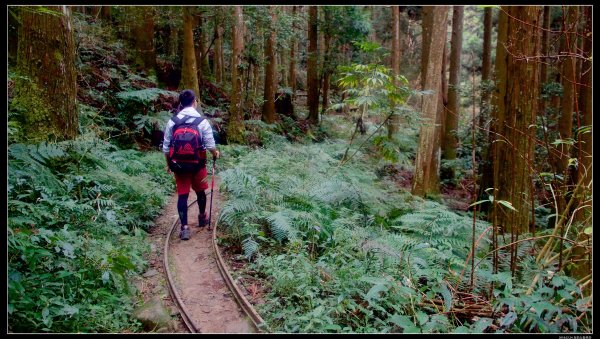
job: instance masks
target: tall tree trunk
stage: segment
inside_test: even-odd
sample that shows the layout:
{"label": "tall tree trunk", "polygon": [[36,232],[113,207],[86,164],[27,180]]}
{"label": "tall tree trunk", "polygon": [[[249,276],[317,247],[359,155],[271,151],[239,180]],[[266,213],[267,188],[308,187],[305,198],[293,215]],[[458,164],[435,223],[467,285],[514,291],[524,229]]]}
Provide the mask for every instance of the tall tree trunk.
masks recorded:
{"label": "tall tree trunk", "polygon": [[214,26],[215,31],[214,33],[216,37],[214,44],[215,45],[214,50],[214,62],[213,64],[214,68],[213,72],[215,76],[215,80],[217,84],[222,85],[223,79],[223,59],[222,52],[223,54],[222,44],[222,40],[223,28],[221,27],[221,23],[217,15],[215,15]]}
{"label": "tall tree trunk", "polygon": [[[290,45],[290,51],[289,72],[288,70],[289,79],[288,81],[292,91],[292,98],[295,98],[296,82],[296,53],[298,41],[294,36]],[[291,14],[294,19],[297,14],[297,6],[292,6],[292,10]],[[291,29],[293,30],[293,26]]]}
{"label": "tall tree trunk", "polygon": [[[442,158],[449,160],[456,159],[456,151],[458,144],[457,133],[460,110],[460,98],[459,94],[460,84],[460,79],[462,44],[462,37],[464,10],[464,6],[453,6],[452,29],[450,64],[449,86],[448,91],[448,108],[445,115],[443,151]],[[453,177],[454,173],[449,174]]]}
{"label": "tall tree trunk", "polygon": [[134,45],[136,53],[134,63],[140,68],[144,70],[149,74],[156,74],[156,54],[154,46],[154,11],[152,6],[137,6],[131,8],[133,12],[133,18],[132,23],[133,27],[130,38]]}
{"label": "tall tree trunk", "polygon": [[[168,55],[171,60],[175,59],[179,53],[179,39],[180,35],[179,32],[182,28],[178,25],[174,24],[172,20],[169,20],[169,34],[168,51]],[[173,8],[169,8],[169,18],[174,18],[178,17],[177,9]]]}
{"label": "tall tree trunk", "polygon": [[[195,49],[197,76],[201,84],[203,79],[207,74],[206,70],[204,67],[204,60],[203,56],[206,48],[205,36],[203,28],[204,21],[201,13],[196,14],[196,19],[198,30],[198,37],[197,39],[198,45]],[[202,91],[202,88],[199,89]]]}
{"label": "tall tree trunk", "polygon": [[211,72],[208,59],[209,49],[212,47],[210,43],[213,39],[208,39],[209,33],[207,24],[207,20],[202,15],[199,20],[200,20],[200,26],[201,38],[199,42],[200,46],[200,50],[201,56],[200,65],[203,77],[209,76]]}
{"label": "tall tree trunk", "polygon": [[[436,135],[436,129],[434,122],[439,121],[438,112],[439,93],[436,93],[432,99],[430,95],[422,99],[422,115],[425,122],[420,129],[418,150],[415,165],[415,170],[412,193],[421,196],[439,193],[439,169],[440,145],[435,143]],[[423,48],[425,52],[422,57],[422,65],[426,65],[422,70],[422,81],[424,89],[440,89],[441,81],[440,77],[444,47],[446,39],[444,32],[446,32],[448,6],[435,6],[433,7],[424,7]]]}
{"label": "tall tree trunk", "polygon": [[7,49],[8,64],[11,68],[16,65],[18,46],[18,42],[19,28],[20,24],[19,19],[21,8],[16,6],[12,6],[7,9],[8,13],[7,32],[7,36],[8,40]]}
{"label": "tall tree trunk", "polygon": [[260,88],[259,83],[260,85],[260,65],[256,63],[255,62],[253,69],[253,86],[252,84],[253,92],[253,96],[255,96],[255,98],[258,94],[258,89]]}
{"label": "tall tree trunk", "polygon": [[[449,62],[449,52],[447,46],[447,42],[445,39],[442,54],[443,55],[442,59],[440,77],[440,88],[438,91],[438,105],[437,107],[438,111],[435,122],[434,145],[439,145],[440,149],[440,155],[444,155],[441,151],[442,143],[445,133],[445,121],[447,113],[448,97],[448,83],[447,70]],[[439,181],[439,179],[447,179],[451,177],[447,171],[440,171],[439,173],[429,172],[432,181]],[[447,35],[447,26],[443,33],[444,38],[446,39]]]}
{"label": "tall tree trunk", "polygon": [[[531,168],[533,161],[533,151],[535,143],[535,130],[529,126],[535,126],[539,89],[539,67],[521,56],[537,56],[540,48],[540,37],[537,30],[540,24],[538,20],[541,16],[542,6],[502,6],[500,13],[496,65],[496,73],[498,84],[494,122],[495,139],[493,143],[494,165],[494,184],[493,225],[503,231],[510,231],[513,235],[529,231],[531,204]],[[501,200],[510,202],[515,210],[511,210],[497,203]]]}
{"label": "tall tree trunk", "polygon": [[103,20],[107,22],[111,21],[111,6],[103,6],[101,7],[100,18]]}
{"label": "tall tree trunk", "polygon": [[308,122],[314,125],[318,124],[319,118],[318,114],[319,94],[317,67],[317,62],[318,58],[317,51],[317,28],[318,6],[309,6],[308,36],[309,38],[308,53],[307,76],[307,85],[308,89],[307,98],[309,111]]}
{"label": "tall tree trunk", "polygon": [[[584,7],[585,23],[585,29],[583,33],[583,57],[581,83],[580,103],[579,103],[582,119],[582,125],[592,127],[592,46],[592,18],[591,7]],[[582,185],[586,186],[590,185],[592,180],[592,132],[591,131],[581,134],[581,139],[578,149],[580,150],[578,160],[579,160],[578,173],[578,178],[585,178]]]}
{"label": "tall tree trunk", "polygon": [[89,6],[88,8],[90,16],[96,19],[97,18],[100,16],[101,6]]}
{"label": "tall tree trunk", "polygon": [[[541,54],[542,56],[540,70],[540,82],[542,86],[548,82],[548,66],[549,58],[547,57],[549,53],[550,33],[550,26],[551,16],[550,18],[551,6],[544,6],[543,19],[542,33],[541,48]],[[545,113],[545,107],[546,105],[545,100],[540,100],[540,112]]]}
{"label": "tall tree trunk", "polygon": [[20,75],[15,80],[14,95],[10,105],[13,110],[22,112],[22,130],[28,132],[28,142],[34,142],[75,139],[78,129],[78,114],[76,104],[76,96],[77,88],[76,81],[75,52],[71,14],[67,6],[44,6],[48,9],[54,11],[56,15],[42,12],[40,7],[26,7],[21,10],[21,23],[19,31],[16,72]]}
{"label": "tall tree trunk", "polygon": [[262,119],[267,123],[271,124],[275,122],[275,96],[276,74],[276,53],[275,42],[276,34],[275,27],[276,15],[274,6],[270,6],[269,10],[271,17],[271,23],[270,34],[265,45],[265,56],[267,63],[265,67],[265,71],[264,102],[262,110]]}
{"label": "tall tree trunk", "polygon": [[[592,208],[591,203],[585,203],[586,199],[591,199],[592,195],[592,130],[582,134],[578,139],[578,155],[577,182],[581,182],[581,185],[574,195],[578,200],[577,207],[582,207],[577,210],[575,216],[576,220],[582,223],[583,228],[592,226]],[[584,16],[584,29],[582,33],[583,44],[582,49],[583,58],[581,69],[580,101],[579,103],[582,119],[582,126],[588,126],[592,128],[592,33],[592,6],[587,6],[583,8]],[[592,271],[591,256],[588,256],[587,260],[579,263],[573,271],[573,275],[578,278],[583,278]],[[573,257],[585,259],[587,252],[583,247],[576,247],[573,251]],[[579,230],[578,242],[586,240],[590,241],[591,236]]]}
{"label": "tall tree trunk", "polygon": [[193,22],[192,7],[183,7],[183,14],[184,35],[183,46],[182,75],[180,86],[183,89],[189,89],[193,90],[197,97],[200,95],[198,82],[195,52],[193,37]]}
{"label": "tall tree trunk", "polygon": [[[399,6],[391,6],[392,16],[392,48],[391,63],[392,73],[394,77],[398,76],[400,73],[401,49],[400,42],[400,15]],[[388,139],[393,139],[398,131],[399,126],[400,116],[394,113],[390,118],[388,124]],[[395,78],[393,82],[395,86],[399,85]]]}
{"label": "tall tree trunk", "polygon": [[244,48],[243,33],[243,15],[241,6],[233,6],[233,12],[234,16],[233,19],[234,23],[232,26],[232,50],[231,72],[232,86],[230,98],[231,99],[230,108],[230,114],[227,131],[227,138],[229,142],[244,143],[244,138],[243,134],[244,130],[241,92],[242,84],[241,75],[242,71],[240,68],[242,60],[242,53]]}
{"label": "tall tree trunk", "polygon": [[374,23],[375,23],[376,19],[376,10],[375,6],[366,6],[369,12],[371,25],[371,29],[369,32],[369,40],[373,42],[377,42],[377,34]]}
{"label": "tall tree trunk", "polygon": [[492,34],[492,8],[486,7],[484,10],[484,36],[483,41],[482,64],[482,72],[481,76],[482,90],[479,118],[479,126],[486,137],[488,134],[488,129],[486,126],[486,122],[489,117],[490,107],[490,96],[491,90],[488,82],[491,81],[491,71],[492,63],[491,54],[492,50],[491,46]]}
{"label": "tall tree trunk", "polygon": [[[329,97],[330,81],[332,72],[333,72],[331,64],[331,53],[330,49],[332,34],[331,35],[328,28],[322,35],[323,37],[323,47],[322,54],[323,52],[322,77],[322,107],[321,111],[323,115],[327,111],[329,102]],[[331,14],[330,9],[323,9],[324,17],[325,22],[331,22]]]}
{"label": "tall tree trunk", "polygon": [[[575,72],[575,57],[567,56],[561,61],[562,71],[563,94],[561,105],[561,113],[558,122],[558,126],[559,138],[563,140],[570,139],[572,136],[574,104],[576,95],[575,90],[576,77]],[[578,6],[567,6],[567,16],[564,29],[564,45],[562,52],[568,55],[576,53],[577,39]],[[570,148],[568,144],[562,144],[557,146],[558,152],[554,160],[556,173],[567,178],[566,173],[570,156]]]}
{"label": "tall tree trunk", "polygon": [[[491,59],[492,49],[491,44],[493,27],[492,20],[492,8],[487,6],[484,10],[484,31],[481,80],[482,89],[481,90],[481,99],[479,117],[478,123],[483,147],[482,156],[482,160],[480,164],[479,189],[479,196],[487,198],[486,189],[493,187],[493,157],[491,149],[492,148],[489,122],[492,105],[490,100],[490,96],[493,92],[491,84],[492,78],[492,57]],[[489,211],[489,205],[480,205],[482,210]]]}
{"label": "tall tree trunk", "polygon": [[[447,69],[449,64],[448,59],[449,52],[447,48],[447,44],[445,40],[443,47],[443,53],[441,69],[440,75],[441,79],[441,86],[438,92],[439,103],[438,106],[438,116],[440,120],[436,122],[436,129],[440,131],[436,133],[436,137],[440,140],[438,144],[441,146],[441,141],[445,133],[445,126],[444,126],[448,102],[448,84]],[[447,28],[444,32],[444,37],[447,37]]]}
{"label": "tall tree trunk", "polygon": [[281,47],[279,51],[277,52],[278,56],[277,68],[280,70],[280,75],[277,82],[279,85],[279,87],[289,87],[289,86],[288,79],[289,81],[288,73],[288,69],[289,68],[285,67],[286,60],[285,56],[287,51],[285,48]]}

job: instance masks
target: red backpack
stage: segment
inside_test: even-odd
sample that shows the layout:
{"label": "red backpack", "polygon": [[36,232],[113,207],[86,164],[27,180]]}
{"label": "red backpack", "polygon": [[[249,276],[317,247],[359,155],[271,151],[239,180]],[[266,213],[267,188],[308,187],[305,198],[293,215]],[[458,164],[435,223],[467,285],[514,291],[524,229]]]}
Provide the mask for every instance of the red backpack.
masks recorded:
{"label": "red backpack", "polygon": [[206,152],[202,144],[202,138],[198,128],[199,124],[205,119],[201,117],[196,117],[190,122],[185,122],[191,118],[185,115],[181,120],[176,115],[171,119],[174,123],[169,152],[169,168],[176,173],[186,173],[195,172],[205,166],[206,162]]}

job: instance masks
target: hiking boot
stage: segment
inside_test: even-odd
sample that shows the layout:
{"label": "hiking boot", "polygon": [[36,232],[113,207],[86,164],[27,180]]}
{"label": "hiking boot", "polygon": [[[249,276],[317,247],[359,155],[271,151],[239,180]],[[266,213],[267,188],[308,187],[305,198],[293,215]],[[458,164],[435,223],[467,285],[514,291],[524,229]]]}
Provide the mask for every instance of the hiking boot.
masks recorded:
{"label": "hiking boot", "polygon": [[189,228],[185,228],[181,230],[180,235],[180,239],[183,240],[189,240],[190,238],[190,230]]}
{"label": "hiking boot", "polygon": [[198,218],[199,224],[197,225],[201,228],[202,228],[208,225],[208,220],[206,214],[199,214]]}

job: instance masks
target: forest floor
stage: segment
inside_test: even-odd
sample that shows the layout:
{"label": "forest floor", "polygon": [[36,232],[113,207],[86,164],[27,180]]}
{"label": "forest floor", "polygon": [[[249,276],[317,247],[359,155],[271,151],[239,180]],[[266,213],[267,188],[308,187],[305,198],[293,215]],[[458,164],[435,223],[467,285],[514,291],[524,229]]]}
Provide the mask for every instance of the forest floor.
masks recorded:
{"label": "forest floor", "polygon": [[[169,261],[170,269],[175,281],[175,285],[192,321],[196,324],[201,333],[250,333],[254,332],[251,321],[246,316],[236,302],[234,297],[227,287],[218,269],[211,242],[211,233],[205,228],[198,228],[198,206],[195,202],[188,208],[188,218],[191,231],[191,236],[189,240],[185,241],[179,239],[179,222],[171,237]],[[156,220],[156,224],[151,233],[150,240],[153,245],[148,272],[159,272],[144,278],[141,283],[145,288],[141,289],[145,302],[154,298],[160,298],[171,311],[172,316],[179,314],[166,286],[166,274],[163,264],[163,254],[165,237],[170,230],[174,221],[178,219],[177,208],[177,195],[173,194],[163,212]],[[218,189],[214,189],[212,220],[213,226],[217,218],[222,201]],[[170,330],[174,333],[188,333],[181,317],[177,317],[178,321]],[[188,199],[188,205],[196,199],[196,193],[192,190]],[[208,213],[210,199],[208,195],[207,208]]]}

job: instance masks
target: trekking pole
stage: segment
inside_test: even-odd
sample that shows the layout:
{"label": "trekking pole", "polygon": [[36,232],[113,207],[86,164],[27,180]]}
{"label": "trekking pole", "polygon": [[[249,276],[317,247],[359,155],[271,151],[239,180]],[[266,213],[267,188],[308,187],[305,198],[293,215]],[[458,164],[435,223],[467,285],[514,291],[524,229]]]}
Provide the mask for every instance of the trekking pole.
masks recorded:
{"label": "trekking pole", "polygon": [[217,158],[213,157],[213,160],[211,184],[210,204],[209,211],[209,218],[208,229],[209,231],[212,230],[212,225],[211,223],[212,211],[213,194],[214,188],[214,179],[215,171],[216,159]]}

